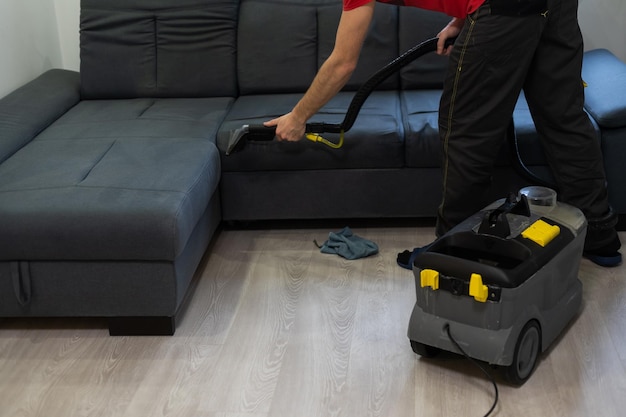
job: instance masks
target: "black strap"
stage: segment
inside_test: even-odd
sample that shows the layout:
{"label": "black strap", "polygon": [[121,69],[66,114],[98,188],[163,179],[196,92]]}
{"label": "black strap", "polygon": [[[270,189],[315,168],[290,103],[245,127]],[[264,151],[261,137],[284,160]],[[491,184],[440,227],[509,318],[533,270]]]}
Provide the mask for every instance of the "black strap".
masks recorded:
{"label": "black strap", "polygon": [[488,0],[488,2],[492,15],[511,16],[526,16],[542,14],[547,11],[547,0]]}
{"label": "black strap", "polygon": [[31,281],[29,263],[23,261],[15,262],[11,262],[11,275],[15,294],[19,304],[24,307],[31,303]]}
{"label": "black strap", "polygon": [[[439,290],[446,291],[458,296],[469,296],[469,291],[470,281],[440,274],[439,279]],[[501,298],[502,288],[498,286],[486,284],[489,290],[487,300],[494,302],[499,302]]]}

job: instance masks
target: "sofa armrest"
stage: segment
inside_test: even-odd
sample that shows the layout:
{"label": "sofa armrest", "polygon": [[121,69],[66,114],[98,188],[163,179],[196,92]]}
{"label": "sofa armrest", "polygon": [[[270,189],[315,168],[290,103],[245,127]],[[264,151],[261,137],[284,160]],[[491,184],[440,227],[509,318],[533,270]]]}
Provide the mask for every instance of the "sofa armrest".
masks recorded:
{"label": "sofa armrest", "polygon": [[0,100],[0,163],[5,160],[21,148],[71,108],[79,102],[80,98],[79,88],[80,84],[80,78],[78,72],[72,71],[55,69],[50,70],[11,93]]}
{"label": "sofa armrest", "polygon": [[585,107],[601,128],[616,128],[626,126],[626,64],[606,49],[597,49],[584,53],[582,76],[587,85],[585,92]]}

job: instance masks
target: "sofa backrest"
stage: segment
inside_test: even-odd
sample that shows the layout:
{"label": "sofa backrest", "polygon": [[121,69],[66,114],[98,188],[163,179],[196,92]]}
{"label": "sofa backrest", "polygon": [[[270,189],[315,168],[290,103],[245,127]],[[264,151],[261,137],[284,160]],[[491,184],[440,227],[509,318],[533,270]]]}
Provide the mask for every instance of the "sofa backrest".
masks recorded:
{"label": "sofa backrest", "polygon": [[81,0],[80,35],[80,50],[81,94],[83,98],[183,97],[202,97],[233,96],[237,95],[236,70],[236,36],[238,0]]}
{"label": "sofa backrest", "polygon": [[[302,92],[307,89],[318,69],[332,51],[342,8],[342,0],[241,0],[238,33],[238,78],[241,95],[278,92]],[[412,47],[425,40],[434,37],[451,19],[443,14],[410,7],[401,7],[377,2],[373,22],[363,47],[357,68],[345,89],[355,90],[378,70]],[[383,82],[378,89],[404,88],[409,89],[441,87],[447,66],[447,58],[438,56],[433,53],[418,59]]]}
{"label": "sofa backrest", "polygon": [[[399,21],[398,25],[399,51],[400,55],[414,46],[428,39],[436,36],[449,22],[451,18],[442,13],[433,12],[412,7],[399,7]],[[420,89],[441,88],[448,65],[448,58],[431,53],[421,57],[402,69],[400,73],[400,87],[405,90],[412,89]]]}
{"label": "sofa backrest", "polygon": [[[277,92],[304,92],[310,84],[318,69],[330,54],[333,48],[342,7],[342,0],[300,0],[296,1],[272,0],[241,0],[238,36],[238,76],[241,95]],[[375,19],[363,48],[357,69],[348,84],[346,89],[355,89],[378,69],[396,57],[398,49],[397,30],[397,7],[377,3]],[[398,86],[398,76],[392,76],[380,88],[394,88]]]}
{"label": "sofa backrest", "polygon": [[[307,89],[319,68],[332,52],[342,8],[341,0],[81,0],[80,48],[81,58],[81,98],[188,97],[209,97],[277,93],[301,93]],[[356,70],[345,89],[354,91],[379,69],[416,44],[436,35],[450,19],[443,15],[414,8],[378,3]],[[436,88],[442,85],[447,59],[431,54],[419,59],[383,82],[378,89],[415,88]]]}

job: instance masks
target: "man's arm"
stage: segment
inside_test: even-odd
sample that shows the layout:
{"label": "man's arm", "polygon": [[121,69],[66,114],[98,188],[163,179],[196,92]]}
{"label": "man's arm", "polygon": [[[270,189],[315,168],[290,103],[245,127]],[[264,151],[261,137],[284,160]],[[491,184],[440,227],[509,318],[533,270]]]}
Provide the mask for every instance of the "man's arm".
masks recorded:
{"label": "man's arm", "polygon": [[297,141],[301,139],[305,132],[305,124],[314,114],[340,91],[350,78],[355,68],[367,33],[372,20],[375,2],[372,1],[362,6],[342,13],[337,31],[334,49],[329,57],[320,68],[310,87],[291,112],[265,123],[266,126],[276,126],[276,137],[280,140]]}

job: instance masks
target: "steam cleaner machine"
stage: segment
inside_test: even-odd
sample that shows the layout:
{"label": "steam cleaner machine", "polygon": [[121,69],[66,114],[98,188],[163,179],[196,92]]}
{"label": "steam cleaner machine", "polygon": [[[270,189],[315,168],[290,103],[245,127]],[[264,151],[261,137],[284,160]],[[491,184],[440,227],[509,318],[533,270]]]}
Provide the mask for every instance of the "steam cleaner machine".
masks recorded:
{"label": "steam cleaner machine", "polygon": [[[582,298],[582,285],[577,276],[587,228],[586,219],[580,210],[557,201],[556,191],[544,186],[531,186],[493,203],[460,224],[438,239],[416,257],[412,267],[415,276],[417,300],[410,318],[408,334],[414,353],[429,357],[443,350],[465,353],[470,358],[505,367],[508,380],[520,386],[531,376],[541,352],[547,349],[578,312]],[[306,138],[333,148],[341,148],[345,134],[353,125],[365,100],[384,79],[419,57],[436,50],[438,38],[431,38],[415,46],[375,73],[356,92],[342,122],[337,124],[311,123],[306,125]],[[262,125],[244,125],[230,133],[226,156],[243,149],[247,141],[269,141],[274,139],[276,128]],[[520,159],[514,128],[511,122],[508,135],[514,153],[513,166],[538,185],[546,183],[529,172]],[[326,132],[340,134],[338,143],[330,142],[319,135]],[[455,39],[446,39],[446,47],[452,45]]]}
{"label": "steam cleaner machine", "polygon": [[461,223],[439,238],[415,257],[413,268],[416,286],[416,302],[410,318],[408,334],[414,353],[430,358],[442,350],[459,353],[459,349],[470,358],[504,367],[506,377],[512,384],[521,385],[531,376],[541,353],[547,349],[579,311],[582,299],[582,284],[577,277],[587,228],[585,216],[576,208],[557,201],[556,191],[546,187],[532,185],[493,203]]}

